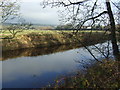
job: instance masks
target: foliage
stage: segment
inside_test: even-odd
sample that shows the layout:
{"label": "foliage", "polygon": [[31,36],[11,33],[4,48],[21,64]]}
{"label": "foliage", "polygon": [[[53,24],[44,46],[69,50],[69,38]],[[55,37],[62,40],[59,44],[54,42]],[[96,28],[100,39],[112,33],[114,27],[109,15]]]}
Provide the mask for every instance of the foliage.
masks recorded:
{"label": "foliage", "polygon": [[[57,88],[119,88],[119,84],[118,81],[120,81],[120,73],[118,69],[118,67],[120,64],[120,62],[119,61],[111,60],[103,60],[103,63],[97,63],[93,66],[87,69],[85,74],[78,72],[77,75],[73,76],[63,77],[62,79],[56,80],[56,83],[54,87]],[[62,80],[62,84],[61,82]]]}

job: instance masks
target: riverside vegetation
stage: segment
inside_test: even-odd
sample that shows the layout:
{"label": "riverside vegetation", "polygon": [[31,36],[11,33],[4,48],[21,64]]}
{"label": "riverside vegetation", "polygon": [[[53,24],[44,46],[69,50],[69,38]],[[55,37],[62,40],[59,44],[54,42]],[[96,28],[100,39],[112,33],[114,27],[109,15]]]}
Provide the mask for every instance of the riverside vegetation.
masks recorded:
{"label": "riverside vegetation", "polygon": [[[79,32],[75,35],[73,35],[72,31],[53,31],[49,30],[45,31],[39,30],[24,30],[24,31],[19,33],[12,39],[5,39],[1,40],[2,44],[2,50],[4,51],[8,50],[12,50],[24,48],[39,47],[47,47],[57,45],[74,44],[78,44],[80,40],[81,41],[84,42],[84,43],[89,45],[91,44],[95,44],[101,42],[102,42],[108,39],[109,38],[105,37],[109,35],[104,35],[104,32],[100,31],[100,32],[93,31],[93,33],[90,32],[92,31],[83,31]],[[1,36],[4,37],[7,35],[10,37],[10,34],[8,32],[4,32],[6,33]]]}
{"label": "riverside vegetation", "polygon": [[[10,50],[20,49],[23,48],[40,47],[47,47],[57,45],[73,44],[74,45],[80,43],[79,40],[83,42],[86,45],[90,45],[94,44],[108,40],[108,38],[109,34],[104,35],[104,32],[100,31],[100,32],[93,31],[92,33],[89,31],[82,31],[77,33],[77,35],[73,35],[71,31],[49,31],[51,30],[45,31],[37,31],[39,30],[29,31],[25,30],[17,35],[15,38],[11,39],[5,39],[1,40],[2,42],[3,51]],[[120,62],[119,61],[111,60],[105,60],[107,59],[101,61],[103,62],[101,63],[98,62],[86,69],[85,73],[81,73],[81,71],[76,72],[76,74],[72,76],[71,75],[69,76],[60,77],[60,79],[56,79],[56,84],[55,82],[54,86],[49,85],[48,87],[54,87],[54,89],[59,88],[113,88],[119,88],[119,82],[117,81],[120,81],[120,73],[118,69]],[[119,37],[119,35],[117,36]],[[119,40],[119,38],[117,39]],[[5,34],[4,35],[5,37]]]}
{"label": "riverside vegetation", "polygon": [[92,66],[87,69],[86,68],[86,73],[84,73],[84,74],[79,71],[80,72],[75,72],[78,73],[73,76],[71,76],[61,77],[61,78],[56,80],[56,82],[54,86],[54,88],[109,88],[111,90],[118,89],[120,84],[119,81],[120,81],[120,77],[118,76],[120,76],[119,67],[120,63],[119,61],[111,60],[103,60],[102,63],[98,63],[98,62],[96,63]]}
{"label": "riverside vegetation", "polygon": [[[55,84],[53,85],[48,85],[48,87],[54,87],[55,90],[58,88],[92,88],[97,89],[102,88],[106,90],[106,89],[113,90],[119,89],[120,88],[119,84],[120,86],[120,73],[119,69],[120,63],[120,56],[116,58],[118,59],[116,60],[115,58],[114,60],[109,58],[108,59],[104,59],[100,60],[102,61],[101,63],[99,62],[94,63],[92,66],[87,66],[86,65],[85,70],[84,72],[86,73],[82,73],[81,71],[76,71],[75,73],[73,72],[75,74],[73,75],[58,77],[59,78],[55,80]],[[117,33],[117,39],[119,43],[120,40],[120,33]]]}

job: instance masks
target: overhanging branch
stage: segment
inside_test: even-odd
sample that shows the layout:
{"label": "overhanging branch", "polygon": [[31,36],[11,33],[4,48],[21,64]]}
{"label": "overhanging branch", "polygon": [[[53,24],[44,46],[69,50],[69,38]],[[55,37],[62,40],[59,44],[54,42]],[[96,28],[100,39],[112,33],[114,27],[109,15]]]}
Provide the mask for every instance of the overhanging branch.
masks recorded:
{"label": "overhanging branch", "polygon": [[91,0],[85,0],[76,2],[72,2],[69,0],[69,3],[68,4],[63,1],[53,2],[55,1],[53,1],[49,3],[45,1],[46,2],[43,2],[44,7],[47,5],[58,6],[63,5],[65,7],[73,5],[78,5],[85,2],[89,1]]}
{"label": "overhanging branch", "polygon": [[107,14],[108,12],[107,11],[103,11],[103,12],[94,17],[89,18],[85,20],[84,20],[82,25],[86,22],[90,20],[93,20],[103,15],[103,14]]}
{"label": "overhanging branch", "polygon": [[90,19],[95,19],[99,17],[104,14],[105,14],[109,13],[107,11],[103,11],[103,12],[94,17],[86,19],[85,21],[92,20]]}
{"label": "overhanging branch", "polygon": [[106,11],[101,12],[103,13],[98,14],[98,15],[87,19],[81,22],[76,26],[77,28],[76,33],[75,31],[75,35],[78,31],[78,30],[82,28],[82,27],[85,23],[86,22],[90,20],[91,20],[95,21],[93,20],[95,19],[103,15],[103,14],[107,14],[109,12]]}
{"label": "overhanging branch", "polygon": [[90,1],[88,0],[82,0],[84,1],[75,2],[71,2],[68,4],[63,3],[65,2],[59,2],[65,6],[76,5],[83,3],[87,1]]}

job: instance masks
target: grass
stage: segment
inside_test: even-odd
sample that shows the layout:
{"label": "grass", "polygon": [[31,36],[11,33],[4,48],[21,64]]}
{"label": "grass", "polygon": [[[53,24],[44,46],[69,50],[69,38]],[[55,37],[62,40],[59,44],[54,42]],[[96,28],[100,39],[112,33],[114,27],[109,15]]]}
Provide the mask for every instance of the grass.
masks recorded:
{"label": "grass", "polygon": [[69,76],[63,77],[57,80],[56,81],[55,86],[54,84],[54,88],[111,88],[113,90],[116,88],[119,88],[120,75],[120,71],[118,69],[119,64],[120,66],[120,61],[110,60],[103,60],[103,63],[97,63],[86,70],[86,74],[85,72],[84,74],[79,71],[78,73],[77,71],[77,74],[73,76]]}
{"label": "grass", "polygon": [[[2,42],[2,49],[5,50],[12,50],[24,48],[37,47],[46,47],[56,45],[73,44],[77,43],[76,44],[81,43],[78,41],[81,41],[88,45],[90,44],[94,44],[99,42],[100,41],[104,41],[106,37],[106,36],[102,39],[104,34],[103,33],[105,32],[96,32],[94,31],[91,35],[90,33],[92,32],[88,31],[82,32],[84,31],[79,32],[75,35],[73,35],[72,31],[59,31],[43,30],[24,30],[23,32],[19,32],[13,39],[5,39],[1,40]],[[5,33],[4,31],[3,37],[7,36],[6,35],[10,37],[10,34],[7,30]]]}
{"label": "grass", "polygon": [[[3,50],[11,50],[23,48],[47,46],[62,44],[66,44],[71,43],[69,44],[75,43],[79,43],[79,39],[80,40],[83,42],[84,42],[89,45],[89,44],[93,44],[97,43],[101,41],[107,40],[106,35],[103,39],[103,31],[97,31],[99,32],[93,31],[93,34],[92,32],[91,37],[89,37],[91,31],[82,31],[77,34],[78,35],[72,36],[72,31],[54,31],[46,30],[48,31],[40,30],[25,30],[22,32],[18,33],[14,39],[2,40],[3,44],[2,43]],[[103,60],[103,63],[97,63],[91,67],[87,69],[85,74],[81,73],[80,71],[75,75],[73,76],[63,77],[57,80],[56,81],[56,85],[55,83],[54,88],[119,88],[119,84],[118,81],[120,81],[120,73],[118,69],[118,67],[120,64],[120,62],[113,60]],[[10,34],[7,30],[3,35],[3,36],[10,35]]]}
{"label": "grass", "polygon": [[[17,31],[23,31],[16,34],[17,36],[20,35],[24,35],[22,34],[26,35],[24,34],[34,33],[45,34],[49,34],[47,33],[51,34],[62,33],[60,32],[72,33],[74,31],[70,30],[72,31],[61,30],[63,31],[55,30],[14,30]],[[4,38],[4,36],[8,36],[12,34],[8,31],[10,30],[4,30],[4,32],[0,33],[0,36],[1,34]],[[90,30],[82,31],[84,30],[80,31],[78,31],[82,33],[83,32],[88,33],[86,32],[91,32]],[[92,31],[93,32],[97,32],[101,33],[105,31]]]}
{"label": "grass", "polygon": [[[23,31],[18,33],[17,32],[16,36],[29,34],[32,33],[47,34],[48,33],[56,33],[57,31],[44,30],[15,30],[18,31]],[[10,36],[12,34],[7,30],[3,33],[0,34],[4,37],[5,36]]]}

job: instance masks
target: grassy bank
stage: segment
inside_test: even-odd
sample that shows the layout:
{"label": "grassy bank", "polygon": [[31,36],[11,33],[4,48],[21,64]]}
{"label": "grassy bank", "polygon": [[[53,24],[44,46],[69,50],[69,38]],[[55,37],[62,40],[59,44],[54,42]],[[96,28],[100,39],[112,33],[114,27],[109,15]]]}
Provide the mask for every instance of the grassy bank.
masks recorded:
{"label": "grassy bank", "polygon": [[86,70],[86,74],[85,72],[84,74],[79,71],[78,73],[77,71],[77,74],[73,76],[61,77],[61,78],[56,80],[56,85],[55,83],[54,88],[96,88],[94,89],[99,88],[107,88],[105,89],[109,88],[110,90],[119,89],[120,73],[118,69],[118,67],[120,64],[120,62],[118,61],[109,60],[107,61],[108,60],[103,60],[103,63],[97,63]]}
{"label": "grassy bank", "polygon": [[[92,34],[88,31],[83,32],[83,31],[76,34],[78,35],[73,35],[71,31],[49,31],[51,30],[46,31],[30,30],[25,30],[25,31],[18,33],[15,38],[11,39],[5,39],[1,40],[2,44],[1,47],[2,45],[2,50],[4,51],[8,50],[12,50],[24,48],[37,47],[45,47],[57,45],[74,44],[80,43],[80,41],[83,42],[88,45],[97,43],[101,41],[103,41],[107,39],[105,35],[104,37],[104,32],[93,32]],[[6,36],[6,35],[10,36],[11,35],[7,32],[2,36]]]}

